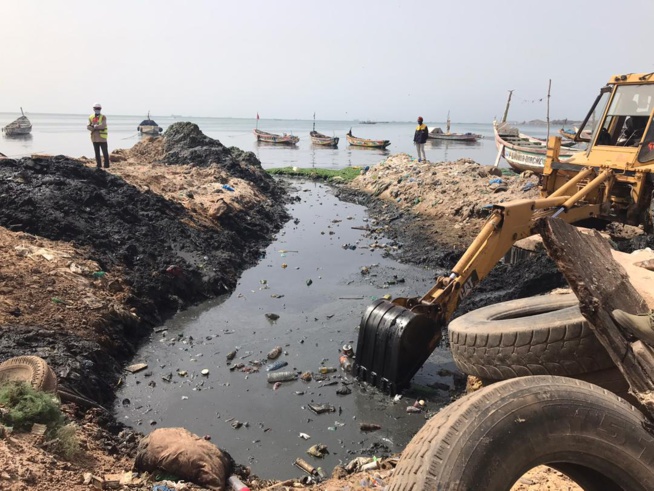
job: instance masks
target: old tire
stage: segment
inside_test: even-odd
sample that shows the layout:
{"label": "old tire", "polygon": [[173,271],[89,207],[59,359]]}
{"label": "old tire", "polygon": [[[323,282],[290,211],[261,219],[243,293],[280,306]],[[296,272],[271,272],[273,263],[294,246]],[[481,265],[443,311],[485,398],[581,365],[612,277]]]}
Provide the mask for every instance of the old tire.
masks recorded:
{"label": "old tire", "polygon": [[490,380],[500,380],[531,375],[557,375],[574,377],[578,375],[615,367],[610,357],[579,310],[577,297],[573,294],[539,296],[499,303],[472,311],[452,321],[448,327],[453,358],[460,370],[467,374]]}
{"label": "old tire", "polygon": [[56,392],[57,388],[57,376],[42,358],[35,356],[21,356],[7,360],[0,364],[0,385],[5,382],[12,381],[20,381],[28,383],[34,388],[40,390],[48,392]]}
{"label": "old tire", "polygon": [[462,398],[436,415],[417,433],[403,452],[390,485],[392,491],[442,490],[463,491],[482,489],[486,491],[507,491],[527,471],[539,465],[548,465],[569,476],[586,491],[604,491],[625,490],[642,491],[654,489],[654,437],[644,429],[648,423],[645,416],[624,400],[596,386],[574,379],[549,376],[531,376],[499,382]]}

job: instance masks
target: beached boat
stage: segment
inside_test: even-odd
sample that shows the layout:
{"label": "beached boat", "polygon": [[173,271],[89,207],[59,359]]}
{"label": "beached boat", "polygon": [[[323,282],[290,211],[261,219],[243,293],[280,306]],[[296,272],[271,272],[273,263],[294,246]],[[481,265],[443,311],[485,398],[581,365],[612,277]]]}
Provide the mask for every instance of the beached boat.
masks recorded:
{"label": "beached boat", "polygon": [[6,136],[18,136],[30,134],[32,129],[32,125],[29,119],[25,116],[21,106],[21,112],[22,116],[18,118],[4,127],[2,129]]}
{"label": "beached boat", "polygon": [[310,132],[311,140],[313,144],[317,145],[335,147],[337,146],[339,141],[339,137],[330,137],[314,130]]}
{"label": "beached boat", "polygon": [[350,145],[361,147],[370,148],[379,148],[384,149],[392,143],[388,140],[376,140],[361,138],[356,137],[352,135],[351,129],[346,135],[347,140]]}
{"label": "beached boat", "polygon": [[[547,144],[545,141],[520,133],[518,129],[506,123],[493,122],[496,145],[501,156],[505,159],[514,170],[521,172],[528,170],[538,173],[543,171],[547,150]],[[582,149],[565,148],[561,148],[560,153],[560,157],[562,161],[570,157]]]}
{"label": "beached boat", "polygon": [[253,131],[257,139],[257,141],[276,144],[294,145],[299,142],[299,137],[291,135],[286,134],[280,135],[266,132],[256,129],[253,130]]}
{"label": "beached boat", "polygon": [[137,128],[137,131],[145,135],[156,136],[160,134],[163,130],[155,121],[150,118],[150,112],[148,111],[147,119],[142,121]]}
{"label": "beached boat", "polygon": [[482,137],[481,135],[468,132],[469,133],[454,133],[450,132],[450,114],[448,110],[446,130],[444,133],[440,127],[432,129],[428,134],[428,138],[431,139],[445,140],[467,142],[475,142]]}

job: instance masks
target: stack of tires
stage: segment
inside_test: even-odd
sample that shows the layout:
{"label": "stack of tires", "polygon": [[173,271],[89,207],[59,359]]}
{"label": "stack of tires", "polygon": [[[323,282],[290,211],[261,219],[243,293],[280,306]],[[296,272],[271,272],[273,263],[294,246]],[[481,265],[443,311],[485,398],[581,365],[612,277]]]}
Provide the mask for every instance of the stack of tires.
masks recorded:
{"label": "stack of tires", "polygon": [[428,421],[404,450],[393,477],[390,490],[464,490],[505,491],[510,489],[526,471],[540,465],[548,465],[567,475],[585,490],[654,490],[654,435],[648,430],[652,425],[642,413],[616,393],[626,394],[626,382],[580,312],[575,295],[548,295],[495,304],[469,313],[452,321],[449,326],[451,350],[457,366],[465,373],[479,377],[487,386],[456,401]]}

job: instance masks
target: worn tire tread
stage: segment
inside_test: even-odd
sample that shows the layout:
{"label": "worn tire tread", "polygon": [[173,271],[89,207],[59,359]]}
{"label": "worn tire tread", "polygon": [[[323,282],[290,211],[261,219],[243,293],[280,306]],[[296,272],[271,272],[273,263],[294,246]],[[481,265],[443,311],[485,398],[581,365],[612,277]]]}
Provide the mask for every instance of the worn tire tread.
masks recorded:
{"label": "worn tire tread", "polygon": [[[549,375],[572,376],[610,368],[615,366],[609,355],[594,334],[591,327],[580,312],[574,295],[534,297],[495,304],[466,314],[452,321],[449,326],[450,345],[454,361],[461,371],[467,374],[494,380],[501,380],[529,375]],[[539,313],[544,307],[550,311]]]}

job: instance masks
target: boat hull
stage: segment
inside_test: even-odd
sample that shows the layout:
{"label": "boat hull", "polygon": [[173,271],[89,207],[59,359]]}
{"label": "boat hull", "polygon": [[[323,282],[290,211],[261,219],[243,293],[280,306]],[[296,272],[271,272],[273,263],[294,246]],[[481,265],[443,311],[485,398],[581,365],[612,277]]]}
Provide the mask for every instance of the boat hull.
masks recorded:
{"label": "boat hull", "polygon": [[472,134],[466,135],[468,134],[441,134],[439,135],[428,135],[428,139],[444,140],[451,141],[475,142],[479,139],[479,135]]}
{"label": "boat hull", "polygon": [[326,135],[322,134],[318,132],[312,131],[310,134],[311,142],[316,145],[322,146],[335,147],[338,145],[339,139],[338,137],[330,137]]}
{"label": "boat hull", "polygon": [[296,145],[299,141],[299,137],[291,135],[281,135],[269,133],[254,129],[256,130],[253,131],[257,139],[257,141],[261,142],[284,145]]}
{"label": "boat hull", "polygon": [[2,128],[2,130],[6,136],[23,136],[31,133],[32,127],[31,123],[27,117],[23,115],[14,121]]}
{"label": "boat hull", "polygon": [[9,128],[7,127],[3,128],[3,131],[6,136],[22,136],[26,135],[31,134],[32,127],[30,126],[26,128]]}
{"label": "boat hull", "polygon": [[139,125],[138,130],[141,134],[148,135],[158,135],[162,132],[162,128],[157,126],[140,126]]}
{"label": "boat hull", "polygon": [[[522,134],[510,135],[502,135],[498,130],[498,125],[494,125],[496,145],[501,154],[510,166],[518,172],[523,172],[528,170],[538,173],[543,173],[547,150],[547,145],[539,140]],[[562,148],[559,154],[561,161],[565,161],[581,150],[570,150]]]}
{"label": "boat hull", "polygon": [[375,140],[359,138],[353,136],[348,134],[346,137],[349,144],[355,146],[366,148],[379,148],[384,149],[392,143],[388,140]]}

